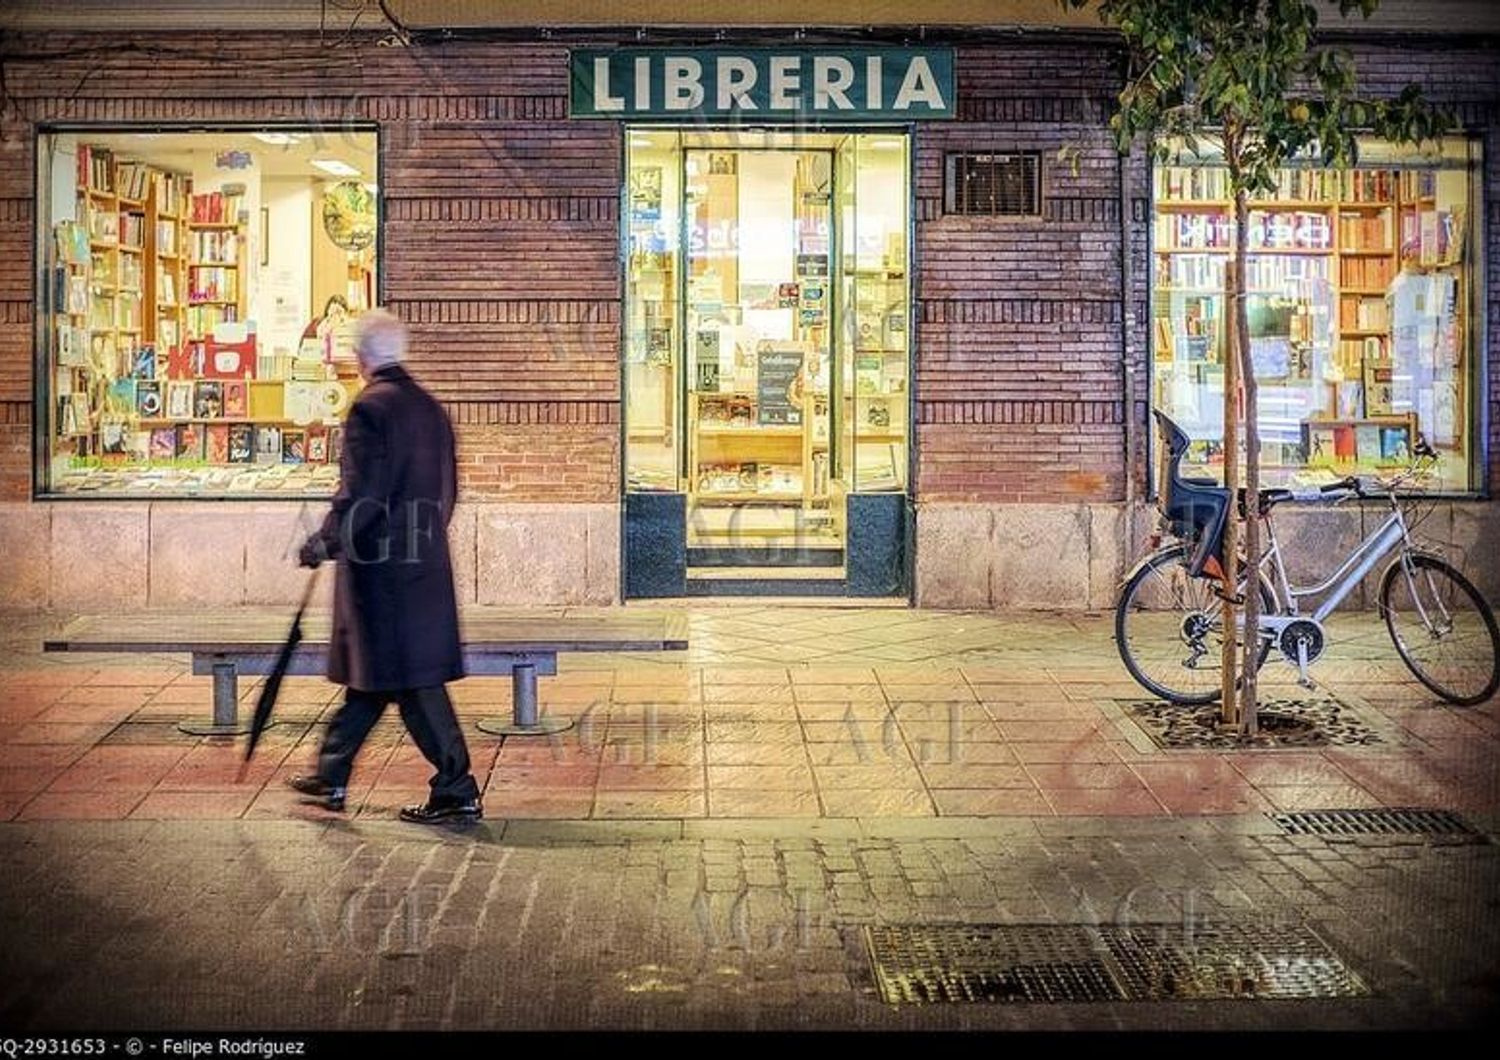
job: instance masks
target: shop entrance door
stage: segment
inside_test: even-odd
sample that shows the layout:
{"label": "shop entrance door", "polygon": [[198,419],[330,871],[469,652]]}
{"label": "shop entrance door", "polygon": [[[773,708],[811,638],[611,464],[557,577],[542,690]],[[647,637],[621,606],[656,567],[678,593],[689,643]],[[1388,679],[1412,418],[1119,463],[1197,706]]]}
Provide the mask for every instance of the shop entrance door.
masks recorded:
{"label": "shop entrance door", "polygon": [[850,529],[851,493],[905,494],[909,395],[906,136],[901,134],[713,133],[631,129],[626,204],[625,396],[627,489],[633,493],[669,490],[681,496],[681,539],[688,593],[790,592],[843,593],[859,537]]}

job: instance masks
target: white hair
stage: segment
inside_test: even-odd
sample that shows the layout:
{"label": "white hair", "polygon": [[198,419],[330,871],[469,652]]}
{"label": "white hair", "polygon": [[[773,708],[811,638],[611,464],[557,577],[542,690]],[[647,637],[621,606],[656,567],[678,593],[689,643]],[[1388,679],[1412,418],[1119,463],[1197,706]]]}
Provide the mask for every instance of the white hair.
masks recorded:
{"label": "white hair", "polygon": [[401,362],[405,356],[407,344],[407,331],[403,321],[385,309],[372,309],[357,317],[355,340],[355,351],[365,369],[372,372]]}

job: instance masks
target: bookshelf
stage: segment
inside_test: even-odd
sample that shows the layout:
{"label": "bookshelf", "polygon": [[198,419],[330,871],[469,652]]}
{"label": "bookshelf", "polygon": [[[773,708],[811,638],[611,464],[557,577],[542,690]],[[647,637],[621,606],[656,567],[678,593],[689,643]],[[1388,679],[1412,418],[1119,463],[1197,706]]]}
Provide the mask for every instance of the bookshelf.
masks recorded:
{"label": "bookshelf", "polygon": [[688,489],[690,502],[714,504],[772,503],[810,508],[828,501],[829,492],[829,435],[828,394],[807,389],[796,406],[799,422],[762,423],[757,394],[749,391],[690,392],[689,399],[689,465],[692,471]]}
{"label": "bookshelf", "polygon": [[[1457,266],[1461,257],[1463,218],[1438,210],[1445,171],[1347,170],[1282,170],[1275,197],[1252,199],[1247,288],[1250,293],[1252,352],[1262,384],[1263,433],[1272,439],[1262,459],[1285,466],[1337,466],[1344,463],[1390,463],[1394,439],[1412,440],[1419,427],[1431,436],[1427,412],[1418,408],[1420,387],[1410,383],[1416,351],[1393,348],[1393,316],[1403,275],[1403,246],[1417,246],[1424,273]],[[1191,435],[1208,436],[1222,430],[1222,365],[1225,352],[1224,267],[1233,242],[1233,210],[1223,169],[1168,166],[1156,169],[1153,261],[1155,404],[1179,410]],[[1454,379],[1461,375],[1462,341],[1454,341]],[[1454,381],[1451,407],[1463,406]],[[1463,189],[1455,188],[1448,199],[1463,201]],[[1439,435],[1459,440],[1457,429]],[[1460,301],[1465,284],[1456,284]]]}
{"label": "bookshelf", "polygon": [[190,195],[185,244],[187,286],[186,335],[189,340],[206,339],[219,324],[245,321],[245,223],[241,213],[243,194],[221,191]]}

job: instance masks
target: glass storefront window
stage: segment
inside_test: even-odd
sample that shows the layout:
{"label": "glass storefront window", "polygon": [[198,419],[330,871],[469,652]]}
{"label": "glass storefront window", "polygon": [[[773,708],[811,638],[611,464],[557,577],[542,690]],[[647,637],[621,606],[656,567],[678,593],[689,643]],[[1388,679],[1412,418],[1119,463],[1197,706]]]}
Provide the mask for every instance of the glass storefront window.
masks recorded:
{"label": "glass storefront window", "polygon": [[[1455,136],[1425,150],[1362,142],[1360,167],[1346,171],[1291,167],[1280,172],[1276,194],[1251,200],[1247,300],[1252,360],[1259,386],[1261,463],[1265,485],[1310,483],[1404,466],[1418,433],[1441,455],[1432,488],[1461,492],[1473,489],[1477,352],[1479,155],[1477,142]],[[1221,473],[1227,316],[1223,280],[1235,233],[1226,172],[1212,157],[1156,165],[1154,174],[1153,287],[1153,404],[1176,420],[1195,441],[1189,459],[1204,473]]]}
{"label": "glass storefront window", "polygon": [[353,320],[375,301],[378,172],[375,132],[304,132],[286,128],[211,132],[101,130],[45,132],[39,139],[39,368],[42,379],[37,480],[43,494],[107,496],[327,496],[337,485],[342,419],[360,384],[351,344]]}

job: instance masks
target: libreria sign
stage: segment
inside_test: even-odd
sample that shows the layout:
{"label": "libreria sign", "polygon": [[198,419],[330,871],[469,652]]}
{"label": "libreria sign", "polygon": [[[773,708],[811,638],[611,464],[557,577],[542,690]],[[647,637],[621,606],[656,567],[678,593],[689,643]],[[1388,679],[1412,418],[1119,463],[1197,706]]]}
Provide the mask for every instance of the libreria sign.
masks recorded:
{"label": "libreria sign", "polygon": [[952,118],[954,105],[954,62],[951,48],[788,49],[760,48],[756,49],[639,49],[577,50],[571,53],[570,113],[571,117],[614,119],[644,118],[736,120],[745,122],[911,120]]}

